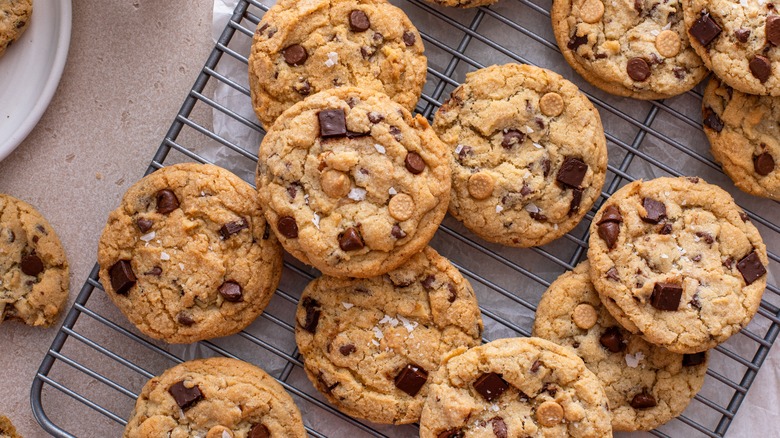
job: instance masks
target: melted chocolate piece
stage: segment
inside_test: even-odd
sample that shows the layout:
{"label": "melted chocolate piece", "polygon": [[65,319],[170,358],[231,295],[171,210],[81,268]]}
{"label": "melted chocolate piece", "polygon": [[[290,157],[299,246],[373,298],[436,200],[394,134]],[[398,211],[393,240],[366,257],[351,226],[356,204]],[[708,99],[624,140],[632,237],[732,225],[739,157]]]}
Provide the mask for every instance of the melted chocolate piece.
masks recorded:
{"label": "melted chocolate piece", "polygon": [[241,286],[237,283],[233,281],[227,281],[220,286],[218,290],[219,294],[223,297],[225,301],[232,302],[238,302],[242,301],[242,291]]}
{"label": "melted chocolate piece", "polygon": [[402,38],[405,45],[408,46],[412,46],[416,43],[416,38],[415,34],[409,31],[404,31]]}
{"label": "melted chocolate piece", "polygon": [[643,393],[636,394],[629,403],[632,408],[637,409],[646,409],[651,408],[657,406],[657,402],[653,396],[645,392],[641,392]]}
{"label": "melted chocolate piece", "polygon": [[692,366],[696,366],[701,364],[705,362],[706,352],[700,352],[693,354],[683,354],[682,365],[687,367]]}
{"label": "melted chocolate piece", "polygon": [[347,356],[357,351],[357,350],[354,344],[347,344],[340,347],[339,346],[339,351],[343,356]]}
{"label": "melted chocolate piece", "polygon": [[775,163],[774,158],[767,152],[765,152],[753,157],[754,171],[755,169],[756,173],[762,176],[766,176],[773,171],[775,167]]}
{"label": "melted chocolate piece", "polygon": [[285,48],[282,52],[285,61],[288,65],[295,66],[299,66],[305,63],[308,58],[308,54],[303,46],[298,44],[294,44]]}
{"label": "melted chocolate piece", "polygon": [[650,77],[651,73],[650,67],[648,63],[643,58],[636,57],[629,60],[627,64],[627,72],[629,76],[635,81],[640,82],[644,82]]}
{"label": "melted chocolate piece", "polygon": [[611,352],[616,353],[623,351],[626,347],[623,341],[622,335],[618,327],[614,326],[607,329],[602,335],[599,340],[601,345]]}
{"label": "melted chocolate piece", "polygon": [[497,416],[489,420],[491,424],[494,435],[498,438],[507,438],[508,434],[507,433],[507,426],[505,422],[502,417]]}
{"label": "melted chocolate piece", "polygon": [[277,225],[277,229],[279,233],[285,237],[290,238],[298,238],[298,228],[296,220],[290,216],[283,216],[278,219]]}
{"label": "melted chocolate piece", "polygon": [[174,399],[180,409],[185,410],[191,407],[204,398],[197,384],[188,389],[184,384],[183,380],[172,385],[168,390],[170,394]]}
{"label": "melted chocolate piece", "polygon": [[303,300],[302,305],[306,313],[304,322],[301,326],[303,329],[311,333],[315,333],[321,313],[319,309],[320,305],[317,301],[309,297],[305,297]]}
{"label": "melted chocolate piece", "polygon": [[220,229],[220,233],[223,240],[227,240],[229,238],[234,234],[238,233],[242,230],[250,227],[245,219],[241,218],[241,219],[224,224]]}
{"label": "melted chocolate piece", "polygon": [[578,158],[570,157],[566,157],[559,170],[556,179],[558,182],[572,188],[579,188],[585,176],[588,169],[588,165]]}
{"label": "melted chocolate piece", "polygon": [[415,152],[410,152],[406,155],[404,163],[407,170],[411,173],[416,175],[422,173],[426,166],[425,162],[420,155]]}
{"label": "melted chocolate piece", "polygon": [[501,144],[502,147],[506,149],[511,149],[514,145],[518,145],[522,143],[525,138],[525,134],[515,129],[508,129],[510,130],[505,130]]}
{"label": "melted chocolate piece", "polygon": [[42,261],[36,254],[32,253],[21,258],[20,265],[21,271],[25,274],[31,276],[36,276],[44,271],[44,265]]}
{"label": "melted chocolate piece", "polygon": [[365,246],[362,237],[357,229],[353,227],[348,228],[338,236],[339,246],[343,251],[350,251],[362,249]]}
{"label": "melted chocolate piece", "polygon": [[148,219],[143,218],[139,218],[138,220],[137,218],[136,224],[139,229],[142,233],[146,233],[153,225],[153,221]]}
{"label": "melted chocolate piece", "polygon": [[168,189],[164,189],[157,192],[156,197],[157,208],[157,212],[161,214],[168,214],[179,208],[180,204],[178,199],[174,193],[174,192]]}
{"label": "melted chocolate piece", "polygon": [[641,219],[646,222],[655,224],[659,223],[662,219],[666,218],[666,209],[665,205],[661,202],[650,198],[643,198],[642,204],[646,211],[647,215]]}
{"label": "melted chocolate piece", "polygon": [[771,75],[771,64],[770,59],[766,57],[761,55],[756,55],[749,61],[749,68],[754,77],[755,77],[762,83],[766,82]]}
{"label": "melted chocolate piece", "polygon": [[270,438],[271,436],[269,429],[265,425],[261,424],[256,424],[250,430],[246,438]]}
{"label": "melted chocolate piece", "polygon": [[130,260],[119,260],[110,268],[109,273],[112,287],[116,294],[126,295],[135,283],[137,279],[133,272]]}
{"label": "melted chocolate piece", "polygon": [[718,115],[711,108],[707,107],[704,110],[704,115],[703,122],[704,126],[708,127],[719,133],[723,130],[724,125],[722,121]]}
{"label": "melted chocolate piece", "polygon": [[509,388],[509,384],[497,373],[485,373],[480,376],[473,384],[474,389],[486,400],[490,402],[498,398]]}
{"label": "melted chocolate piece", "polygon": [[349,13],[349,21],[350,29],[354,32],[364,32],[370,28],[370,20],[367,14],[360,10],[354,10]]}

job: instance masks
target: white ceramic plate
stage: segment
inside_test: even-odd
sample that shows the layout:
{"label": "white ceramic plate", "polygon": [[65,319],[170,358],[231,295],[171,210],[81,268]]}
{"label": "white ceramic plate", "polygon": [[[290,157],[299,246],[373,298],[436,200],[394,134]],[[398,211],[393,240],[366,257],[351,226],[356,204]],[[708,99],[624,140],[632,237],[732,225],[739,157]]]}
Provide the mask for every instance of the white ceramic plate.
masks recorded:
{"label": "white ceramic plate", "polygon": [[8,156],[27,136],[40,119],[48,105],[58,85],[66,60],[70,41],[71,27],[71,0],[34,0],[31,23],[19,40],[15,41],[0,58],[0,161]]}

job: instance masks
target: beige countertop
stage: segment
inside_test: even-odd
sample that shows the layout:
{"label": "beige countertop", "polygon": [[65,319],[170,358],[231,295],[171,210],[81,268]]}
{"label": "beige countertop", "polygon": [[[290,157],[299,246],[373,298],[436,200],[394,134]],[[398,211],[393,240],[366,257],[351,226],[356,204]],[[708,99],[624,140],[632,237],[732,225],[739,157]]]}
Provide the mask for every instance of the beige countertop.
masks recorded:
{"label": "beige countertop", "polygon": [[[38,208],[57,230],[69,258],[71,269],[71,305],[94,263],[97,241],[109,211],[116,206],[125,190],[142,175],[211,49],[211,12],[214,0],[76,0],[73,5],[73,28],[69,56],[59,88],[40,123],[12,155],[0,163],[0,191],[24,199]],[[0,413],[8,415],[24,437],[47,436],[33,418],[30,407],[30,384],[57,330],[29,328],[16,323],[0,325],[0,369],[4,370],[0,383]],[[763,427],[766,436],[773,436],[780,411],[777,404],[776,382],[780,379],[780,355],[775,347],[730,430],[729,436],[744,436],[742,431]],[[89,424],[78,425],[78,436],[106,436]]]}

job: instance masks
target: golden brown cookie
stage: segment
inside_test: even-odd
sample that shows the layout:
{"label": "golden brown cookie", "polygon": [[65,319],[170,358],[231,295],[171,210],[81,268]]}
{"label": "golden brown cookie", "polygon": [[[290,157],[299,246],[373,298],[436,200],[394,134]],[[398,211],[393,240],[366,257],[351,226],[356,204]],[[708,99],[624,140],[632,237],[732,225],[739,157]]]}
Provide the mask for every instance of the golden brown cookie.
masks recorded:
{"label": "golden brown cookie", "polygon": [[7,48],[15,41],[17,40],[30,24],[33,7],[32,0],[0,0],[0,56],[2,56]]}

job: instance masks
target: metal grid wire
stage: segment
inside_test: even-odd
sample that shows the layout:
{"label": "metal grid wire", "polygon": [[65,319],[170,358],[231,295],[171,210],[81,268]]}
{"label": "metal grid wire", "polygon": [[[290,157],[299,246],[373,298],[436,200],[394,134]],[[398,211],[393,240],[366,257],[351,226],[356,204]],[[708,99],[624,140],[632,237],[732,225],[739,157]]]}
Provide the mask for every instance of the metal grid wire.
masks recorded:
{"label": "metal grid wire", "polygon": [[[56,436],[74,436],[73,430],[100,430],[104,436],[119,436],[139,391],[147,379],[182,360],[196,356],[224,355],[250,361],[269,371],[290,392],[303,413],[310,436],[416,436],[417,426],[378,426],[350,418],[328,405],[306,379],[294,340],[294,313],[300,291],[317,273],[287,257],[282,283],[265,313],[250,328],[234,336],[185,347],[170,346],[143,338],[110,304],[102,292],[95,266],[47,353],[34,380],[31,395],[34,415],[45,429]],[[520,62],[552,68],[579,84],[599,109],[607,129],[610,160],[607,182],[598,205],[621,186],[640,176],[699,175],[730,190],[769,244],[770,275],[780,273],[780,257],[771,251],[780,241],[780,210],[777,202],[749,197],[736,191],[706,150],[700,126],[700,92],[693,91],[666,101],[642,102],[606,95],[582,82],[563,62],[549,28],[550,0],[506,0],[490,8],[459,10],[438,8],[420,0],[395,0],[413,19],[423,36],[429,61],[428,80],[417,111],[429,118],[464,77],[464,73],[494,62]],[[585,257],[587,228],[597,204],[580,225],[563,239],[541,248],[513,249],[487,244],[469,233],[450,217],[445,220],[431,245],[447,256],[475,286],[486,325],[485,341],[502,337],[529,336],[537,301],[552,280]],[[262,129],[253,117],[241,115],[238,106],[225,105],[211,96],[217,87],[227,87],[241,93],[245,99],[240,105],[252,111],[245,79],[223,73],[225,64],[247,65],[247,48],[257,23],[269,6],[255,0],[240,1],[146,172],[180,161],[210,162],[213,150],[227,151],[228,157],[217,163],[232,170],[255,166],[257,143],[243,144],[217,132],[211,125],[220,116],[262,135]],[[724,436],[780,329],[780,288],[770,283],[756,317],[746,329],[713,351],[704,387],[683,415],[652,433],[657,436]],[[491,278],[481,276],[489,266]]]}

